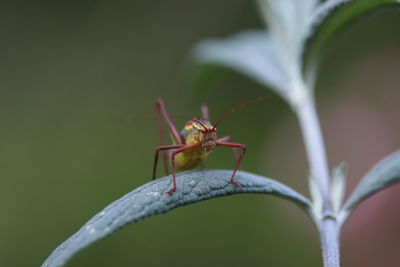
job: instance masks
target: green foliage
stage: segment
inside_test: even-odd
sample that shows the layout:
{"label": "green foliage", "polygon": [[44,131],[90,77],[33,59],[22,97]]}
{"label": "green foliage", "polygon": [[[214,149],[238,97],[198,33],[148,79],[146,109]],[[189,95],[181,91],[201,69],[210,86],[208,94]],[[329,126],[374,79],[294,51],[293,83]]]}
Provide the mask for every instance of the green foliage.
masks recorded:
{"label": "green foliage", "polygon": [[341,211],[340,217],[340,221],[344,222],[350,212],[365,199],[379,191],[387,187],[400,181],[400,151],[398,151],[388,156],[371,169],[362,179],[352,193],[349,198],[344,205]]}
{"label": "green foliage", "polygon": [[226,39],[209,39],[198,44],[193,51],[195,59],[202,64],[215,64],[234,69],[242,73],[268,87],[275,91],[283,97],[286,97],[288,88],[287,83],[288,75],[283,64],[278,57],[278,53],[277,48],[274,44],[269,33],[264,30],[254,31],[243,32]]}
{"label": "green foliage", "polygon": [[341,163],[340,165],[333,169],[332,174],[332,181],[331,190],[333,209],[335,213],[338,213],[342,205],[343,199],[345,194],[346,184],[346,180],[348,165],[347,163]]}
{"label": "green foliage", "polygon": [[309,78],[314,77],[317,66],[319,62],[324,56],[326,49],[335,37],[341,32],[347,29],[350,24],[359,20],[363,17],[379,11],[382,9],[392,7],[400,7],[400,2],[397,0],[327,0],[316,7],[311,16],[311,22],[309,26],[308,32],[304,38],[303,59],[305,70],[305,75],[309,77]]}
{"label": "green foliage", "polygon": [[166,212],[177,207],[220,196],[241,193],[262,193],[274,195],[292,200],[309,213],[319,229],[325,266],[339,266],[339,242],[340,226],[353,208],[370,195],[400,180],[400,151],[394,154],[381,162],[364,178],[343,207],[341,207],[345,190],[346,165],[341,165],[334,170],[331,177],[329,176],[318,119],[315,113],[313,90],[320,61],[328,44],[341,30],[346,28],[349,24],[365,15],[384,7],[399,6],[399,1],[379,0],[329,0],[325,1],[307,0],[258,0],[261,14],[268,26],[268,30],[247,31],[226,39],[213,39],[204,41],[195,47],[193,55],[200,64],[216,64],[239,71],[275,91],[290,104],[299,118],[305,142],[310,168],[309,184],[313,203],[288,187],[274,180],[239,171],[235,179],[242,185],[243,189],[234,188],[229,182],[231,171],[206,171],[188,172],[178,175],[178,189],[171,197],[165,193],[171,185],[169,176],[143,185],[110,205],[94,217],[75,234],[58,247],[46,261],[43,266],[61,266],[77,252],[129,223],[134,222],[149,216]]}
{"label": "green foliage", "polygon": [[239,189],[233,186],[230,182],[230,177],[233,171],[216,170],[212,171],[194,171],[177,174],[177,190],[174,194],[170,195],[166,193],[171,186],[172,177],[170,176],[153,181],[138,188],[119,199],[108,206],[102,211],[97,214],[90,220],[77,232],[58,247],[43,264],[44,267],[49,267],[62,266],[73,256],[78,252],[98,240],[116,231],[127,224],[139,221],[150,216],[167,212],[178,207],[183,206],[212,198],[235,194],[246,193],[250,193],[269,194],[290,200],[307,211],[310,206],[308,199],[286,186],[274,180],[264,177],[240,171],[236,174],[235,179],[243,188]]}

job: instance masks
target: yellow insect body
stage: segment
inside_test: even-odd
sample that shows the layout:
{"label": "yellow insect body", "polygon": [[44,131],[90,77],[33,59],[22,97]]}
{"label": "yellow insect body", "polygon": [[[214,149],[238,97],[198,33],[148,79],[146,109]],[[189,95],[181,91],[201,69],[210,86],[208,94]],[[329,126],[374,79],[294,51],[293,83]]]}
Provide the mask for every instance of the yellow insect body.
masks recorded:
{"label": "yellow insect body", "polygon": [[198,121],[200,122],[192,121],[187,122],[184,128],[180,133],[184,140],[186,145],[194,144],[198,144],[198,146],[186,151],[178,153],[175,158],[176,162],[176,167],[180,169],[192,169],[196,167],[205,160],[208,155],[216,145],[216,129],[210,132],[205,133],[205,128],[209,129],[213,129],[213,127],[209,121],[205,120]]}
{"label": "yellow insect body", "polygon": [[[162,152],[166,176],[168,173],[168,161],[170,160],[172,171],[172,175],[173,187],[166,193],[172,195],[176,190],[177,185],[176,180],[176,169],[193,169],[204,161],[212,150],[217,146],[231,147],[236,157],[236,165],[234,170],[230,179],[230,183],[237,188],[241,188],[240,184],[234,181],[235,174],[246,151],[246,145],[231,142],[231,137],[227,136],[217,139],[216,126],[223,120],[237,110],[249,104],[250,102],[241,105],[229,111],[219,118],[213,125],[209,122],[208,108],[205,104],[201,108],[202,119],[198,119],[194,118],[189,120],[185,125],[183,130],[179,133],[170,118],[166,110],[163,100],[159,97],[156,102],[157,114],[157,119],[160,135],[160,141],[161,145],[157,147],[154,160],[153,171],[153,180],[155,179],[159,152]],[[173,145],[165,145],[163,133],[163,129],[162,118],[166,122],[169,132],[174,143]],[[240,155],[237,155],[235,149],[241,149]],[[167,150],[170,150],[170,157],[168,157]],[[259,102],[262,98],[257,99]]]}

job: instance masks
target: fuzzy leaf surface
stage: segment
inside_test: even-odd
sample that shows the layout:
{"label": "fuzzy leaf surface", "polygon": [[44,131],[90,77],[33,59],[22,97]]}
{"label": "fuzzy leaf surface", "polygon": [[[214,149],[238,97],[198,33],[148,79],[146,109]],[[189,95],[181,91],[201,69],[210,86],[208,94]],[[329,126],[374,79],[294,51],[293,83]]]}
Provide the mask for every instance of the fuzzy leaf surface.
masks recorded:
{"label": "fuzzy leaf surface", "polygon": [[311,14],[318,2],[317,0],[258,0],[258,4],[262,15],[270,31],[273,38],[277,43],[277,46],[281,49],[280,53],[283,58],[285,64],[298,64],[299,57],[301,53],[302,42],[310,23]]}
{"label": "fuzzy leaf surface", "polygon": [[348,165],[347,163],[342,162],[339,166],[335,167],[332,172],[331,192],[332,202],[335,213],[338,213],[341,207],[345,193],[346,187],[346,180]]}
{"label": "fuzzy leaf surface", "polygon": [[340,217],[343,217],[342,221],[346,218],[349,213],[361,202],[365,199],[377,192],[391,185],[400,181],[400,151],[398,151],[385,158],[376,165],[365,175],[352,193],[347,201],[343,207]]}
{"label": "fuzzy leaf surface", "polygon": [[257,175],[241,171],[236,172],[235,180],[244,187],[241,189],[234,187],[229,181],[233,170],[200,170],[181,173],[177,175],[177,191],[171,196],[165,193],[172,187],[172,180],[171,176],[164,177],[148,183],[134,190],[112,203],[92,218],[78,231],[56,248],[42,266],[49,267],[62,266],[73,256],[78,252],[99,239],[103,238],[124,226],[130,223],[136,222],[150,216],[164,213],[178,207],[217,197],[243,193],[250,193],[269,194],[290,200],[304,209],[308,211],[310,206],[309,200],[285,185],[277,181]]}
{"label": "fuzzy leaf surface", "polygon": [[193,54],[195,60],[202,64],[214,64],[233,69],[253,79],[275,91],[283,97],[286,98],[288,94],[288,83],[287,85],[288,75],[279,55],[276,44],[272,40],[270,34],[265,30],[253,30],[243,32],[227,38],[216,38],[203,41],[194,47]]}
{"label": "fuzzy leaf surface", "polygon": [[315,70],[319,59],[323,57],[324,49],[337,33],[345,29],[348,25],[364,16],[384,8],[393,7],[400,7],[400,0],[327,0],[320,3],[313,12],[308,32],[304,39],[303,58],[306,68],[306,72]]}

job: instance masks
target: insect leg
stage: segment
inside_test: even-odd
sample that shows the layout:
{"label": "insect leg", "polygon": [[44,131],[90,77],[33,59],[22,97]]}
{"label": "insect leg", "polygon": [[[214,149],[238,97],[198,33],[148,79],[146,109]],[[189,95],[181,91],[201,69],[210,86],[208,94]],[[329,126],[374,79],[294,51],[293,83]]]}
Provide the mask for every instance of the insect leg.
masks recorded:
{"label": "insect leg", "polygon": [[234,181],[234,177],[242,159],[243,158],[246,151],[246,146],[242,144],[226,142],[222,142],[218,141],[216,142],[216,146],[225,146],[235,148],[239,148],[242,150],[237,160],[236,161],[236,165],[230,180],[231,184],[239,188],[241,188],[241,187],[238,183]]}
{"label": "insect leg", "polygon": [[227,142],[232,141],[232,138],[230,136],[227,136],[217,139],[218,142]]}
{"label": "insect leg", "polygon": [[[179,133],[174,125],[171,120],[166,110],[163,100],[159,97],[156,102],[157,116],[157,123],[159,132],[160,140],[160,144],[161,146],[165,145],[165,142],[163,132],[162,118],[164,119],[167,124],[169,132],[170,132],[172,137],[175,144],[182,144],[184,143]],[[168,157],[166,152],[163,152],[163,157],[164,167],[166,175],[168,175]]]}
{"label": "insect leg", "polygon": [[[222,142],[231,142],[232,140],[233,139],[229,136],[224,136],[226,137],[223,137],[217,140],[217,141]],[[236,147],[232,147],[232,153],[233,153],[236,160],[240,159],[239,158],[239,155]],[[239,164],[238,169],[242,169],[242,167],[239,161]]]}
{"label": "insect leg", "polygon": [[157,101],[157,112],[158,116],[161,115],[167,124],[169,130],[172,136],[173,140],[176,144],[182,144],[184,143],[178,131],[171,120],[166,110],[163,100],[160,98],[158,98]]}
{"label": "insect leg", "polygon": [[158,159],[158,155],[160,151],[164,151],[163,152],[166,156],[165,150],[174,149],[182,147],[184,145],[163,145],[158,147],[157,148],[155,154],[153,169],[153,173],[152,180],[156,179],[155,178],[157,165]]}
{"label": "insect leg", "polygon": [[199,146],[199,144],[192,144],[188,145],[185,145],[171,152],[171,161],[173,180],[173,187],[169,192],[168,190],[167,194],[172,195],[176,190],[176,169],[175,158],[176,154],[189,150],[197,146]]}
{"label": "insect leg", "polygon": [[206,105],[202,105],[201,107],[202,119],[209,121],[210,120],[209,117],[208,106]]}

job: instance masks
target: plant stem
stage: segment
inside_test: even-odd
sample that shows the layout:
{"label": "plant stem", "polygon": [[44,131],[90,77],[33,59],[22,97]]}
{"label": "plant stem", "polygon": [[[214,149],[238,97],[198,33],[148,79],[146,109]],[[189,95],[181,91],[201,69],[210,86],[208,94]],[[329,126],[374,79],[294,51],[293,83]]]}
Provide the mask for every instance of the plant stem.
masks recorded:
{"label": "plant stem", "polygon": [[315,178],[318,183],[323,202],[321,211],[316,222],[319,228],[324,264],[325,267],[339,267],[339,248],[340,230],[332,208],[329,173],[325,149],[320,126],[312,94],[301,78],[294,80],[294,90],[298,95],[297,100],[293,105],[299,120],[308,159],[310,174]]}
{"label": "plant stem", "polygon": [[324,143],[321,132],[320,126],[315,107],[312,96],[310,96],[297,107],[297,112],[305,146],[309,164],[310,174],[318,181],[321,194],[323,198],[323,213],[331,213],[332,209],[330,194],[329,177],[328,166],[324,147]]}
{"label": "plant stem", "polygon": [[319,232],[320,230],[320,241],[322,246],[323,260],[325,267],[339,267],[340,265],[339,241],[340,237],[340,231],[339,226],[337,222],[334,218],[328,217],[321,222]]}

